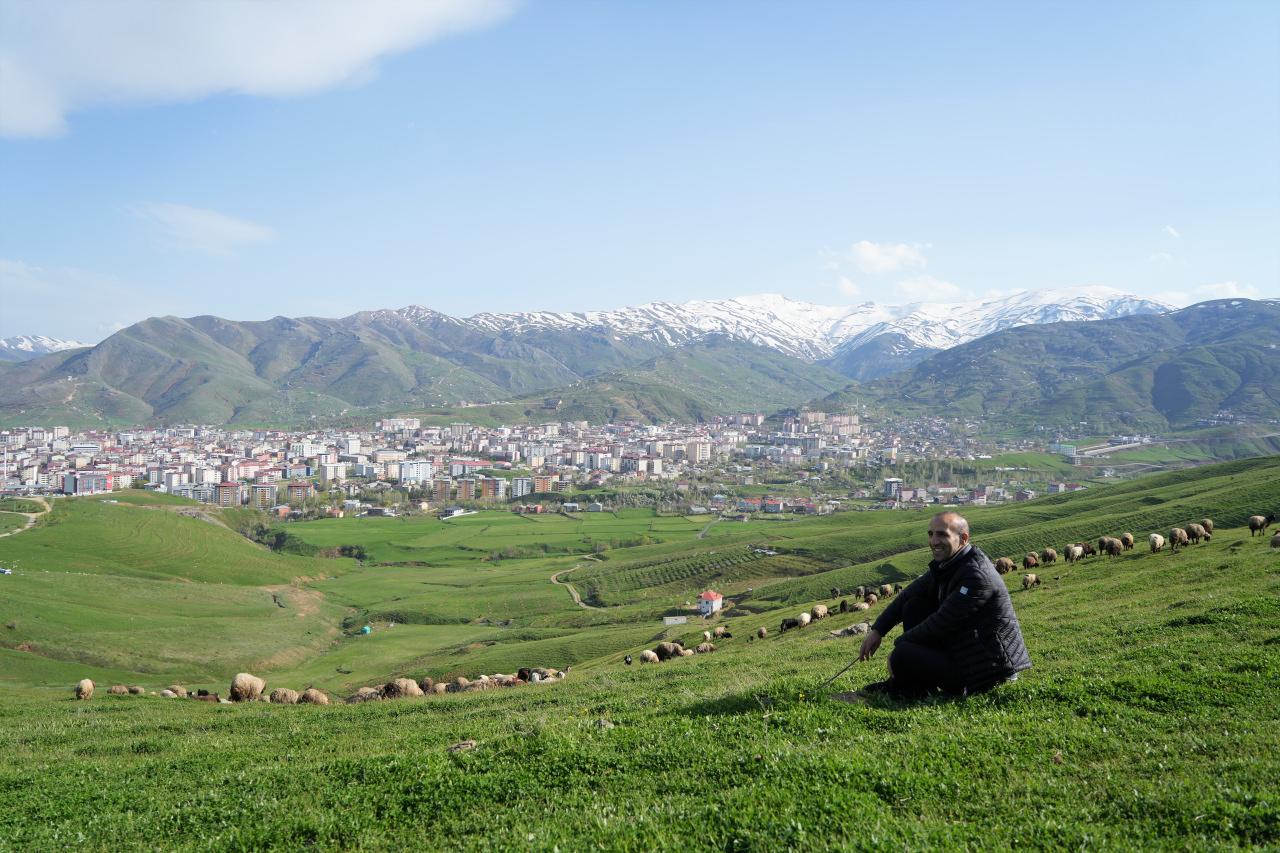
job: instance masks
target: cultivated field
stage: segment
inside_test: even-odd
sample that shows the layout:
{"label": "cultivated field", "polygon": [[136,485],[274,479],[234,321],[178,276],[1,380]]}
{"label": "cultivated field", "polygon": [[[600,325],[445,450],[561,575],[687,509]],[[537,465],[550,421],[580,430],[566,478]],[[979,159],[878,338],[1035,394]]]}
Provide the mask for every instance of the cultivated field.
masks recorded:
{"label": "cultivated field", "polygon": [[[1017,573],[1007,576],[1035,665],[1017,683],[966,701],[850,706],[829,702],[824,693],[882,679],[885,651],[822,692],[816,686],[851,660],[857,641],[827,634],[864,616],[832,617],[801,631],[749,642],[750,633],[853,585],[911,577],[924,567],[924,513],[855,513],[815,519],[716,523],[633,514],[528,519],[497,513],[439,520],[361,519],[290,525],[290,531],[316,545],[364,544],[366,563],[273,554],[176,505],[152,507],[61,500],[46,523],[0,541],[0,561],[19,570],[0,579],[0,847],[367,846],[732,849],[1009,846],[1164,848],[1280,845],[1280,725],[1273,694],[1280,672],[1280,553],[1243,526],[1248,514],[1280,508],[1280,458],[1219,465],[969,514],[977,543],[994,558],[1129,530],[1140,536],[1209,515],[1217,523],[1213,540],[1175,554],[1135,552],[1042,569],[1043,586],[1024,593]],[[339,707],[233,706],[103,694],[110,683],[140,683],[154,690],[174,681],[222,690],[238,668],[259,672],[271,687],[315,684],[339,694],[401,674],[434,677],[573,664],[565,683]],[[692,639],[703,625],[664,629],[659,621],[709,585],[728,592],[736,604],[719,620],[735,634],[713,654],[642,667],[620,661],[662,637]],[[581,608],[549,576],[568,568],[567,580],[602,609]],[[75,703],[69,688],[85,674],[100,682],[95,700]],[[467,738],[476,748],[451,754],[446,747]]]}

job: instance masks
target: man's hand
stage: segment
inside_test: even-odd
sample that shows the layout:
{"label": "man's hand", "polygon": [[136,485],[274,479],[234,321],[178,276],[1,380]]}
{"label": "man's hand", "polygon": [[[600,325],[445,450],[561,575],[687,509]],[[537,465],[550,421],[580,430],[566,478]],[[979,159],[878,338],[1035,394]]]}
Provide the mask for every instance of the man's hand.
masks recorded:
{"label": "man's hand", "polygon": [[874,655],[880,645],[882,638],[880,634],[872,628],[866,635],[861,646],[858,659],[860,661],[867,661]]}

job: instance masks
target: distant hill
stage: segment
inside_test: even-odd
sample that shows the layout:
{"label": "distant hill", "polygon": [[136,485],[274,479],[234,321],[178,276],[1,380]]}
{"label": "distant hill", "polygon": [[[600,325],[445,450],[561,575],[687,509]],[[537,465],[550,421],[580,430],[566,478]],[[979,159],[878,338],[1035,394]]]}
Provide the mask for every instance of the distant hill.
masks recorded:
{"label": "distant hill", "polygon": [[84,343],[47,337],[42,335],[28,336],[24,335],[0,339],[0,362],[22,362],[51,353],[91,346]]}
{"label": "distant hill", "polygon": [[1164,429],[1188,426],[1221,412],[1252,418],[1280,418],[1280,300],[1235,300],[1210,301],[1163,315],[1146,315],[1083,323],[1075,322],[1007,329],[934,355],[910,370],[885,379],[847,388],[821,402],[828,409],[865,401],[898,409],[991,418],[1000,417],[1015,423],[1066,424],[1084,421],[1113,428]]}

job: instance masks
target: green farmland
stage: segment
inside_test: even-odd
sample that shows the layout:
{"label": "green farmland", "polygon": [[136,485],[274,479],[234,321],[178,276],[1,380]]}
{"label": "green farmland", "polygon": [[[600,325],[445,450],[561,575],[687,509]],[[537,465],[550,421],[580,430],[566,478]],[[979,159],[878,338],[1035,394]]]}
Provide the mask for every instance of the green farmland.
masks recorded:
{"label": "green farmland", "polygon": [[[824,695],[883,678],[885,651],[822,692],[817,685],[851,661],[857,642],[828,634],[865,616],[836,617],[775,637],[779,619],[830,599],[830,589],[913,578],[925,566],[925,512],[855,512],[823,517],[742,522],[660,517],[648,511],[527,517],[493,511],[454,518],[365,518],[288,524],[286,530],[312,546],[362,546],[364,561],[278,554],[238,536],[198,506],[127,493],[119,503],[64,499],[32,529],[0,539],[0,563],[15,569],[0,585],[0,849],[180,847],[402,847],[414,838],[441,848],[679,849],[1101,847],[1136,848],[1274,847],[1280,843],[1280,726],[1273,695],[1280,672],[1280,552],[1244,527],[1248,515],[1280,509],[1280,456],[1221,464],[968,513],[977,545],[999,557],[1130,530],[1139,537],[1207,516],[1217,524],[1212,541],[1173,553],[1134,552],[1043,569],[1044,586],[1024,593],[1014,573],[1007,578],[1035,665],[1016,683],[965,701],[847,706]],[[573,664],[565,683],[338,707],[232,706],[103,694],[111,683],[141,684],[154,692],[174,681],[224,692],[233,672],[252,670],[273,686],[318,686],[338,697],[398,675],[436,678]],[[661,638],[693,640],[704,625],[662,626],[709,586],[733,603],[717,620],[734,634],[714,653],[645,667],[621,662]],[[100,685],[92,702],[70,700],[75,680],[88,676]],[[454,755],[446,747],[468,738],[477,746]]]}

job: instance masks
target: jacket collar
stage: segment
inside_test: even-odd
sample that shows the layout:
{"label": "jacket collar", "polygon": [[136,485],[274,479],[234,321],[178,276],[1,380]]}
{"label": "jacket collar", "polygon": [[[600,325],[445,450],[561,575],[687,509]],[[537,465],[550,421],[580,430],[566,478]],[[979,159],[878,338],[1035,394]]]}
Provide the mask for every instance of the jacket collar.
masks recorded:
{"label": "jacket collar", "polygon": [[972,542],[965,544],[956,554],[944,562],[939,563],[938,561],[934,560],[930,562],[928,568],[937,581],[946,577],[966,558],[972,553],[973,549]]}

